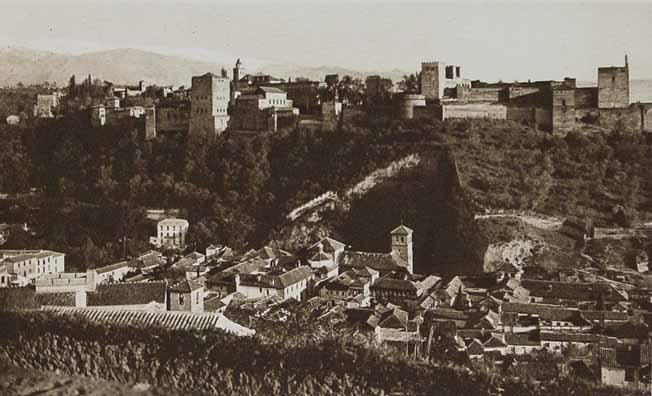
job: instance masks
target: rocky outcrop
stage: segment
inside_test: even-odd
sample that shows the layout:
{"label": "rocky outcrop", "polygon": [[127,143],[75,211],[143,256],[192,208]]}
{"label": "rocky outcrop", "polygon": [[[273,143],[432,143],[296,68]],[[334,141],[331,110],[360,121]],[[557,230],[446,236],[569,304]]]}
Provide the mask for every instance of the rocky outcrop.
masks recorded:
{"label": "rocky outcrop", "polygon": [[484,256],[483,269],[487,273],[495,270],[497,266],[503,263],[511,263],[521,267],[530,263],[532,258],[543,252],[544,250],[548,249],[547,245],[543,241],[525,236],[523,236],[511,241],[500,243],[493,243],[488,246]]}

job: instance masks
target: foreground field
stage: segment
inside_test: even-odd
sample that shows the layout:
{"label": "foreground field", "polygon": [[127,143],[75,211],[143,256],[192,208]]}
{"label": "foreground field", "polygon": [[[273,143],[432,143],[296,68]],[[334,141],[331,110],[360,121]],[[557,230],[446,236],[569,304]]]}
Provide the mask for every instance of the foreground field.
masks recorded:
{"label": "foreground field", "polygon": [[175,395],[182,395],[183,392],[168,389],[162,390],[153,388],[145,384],[125,384],[80,376],[69,376],[56,372],[51,372],[7,366],[0,368],[0,394],[8,396],[44,395],[49,396],[62,396],[85,395],[96,396],[113,395],[136,396]]}

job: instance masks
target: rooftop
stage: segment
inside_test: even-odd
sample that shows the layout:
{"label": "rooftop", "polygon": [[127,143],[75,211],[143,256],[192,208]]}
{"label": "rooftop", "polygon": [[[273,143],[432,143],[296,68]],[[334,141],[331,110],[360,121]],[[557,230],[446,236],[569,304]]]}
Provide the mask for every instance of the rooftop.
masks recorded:
{"label": "rooftop", "polygon": [[413,233],[413,230],[408,227],[404,226],[405,225],[401,225],[390,232],[393,236],[394,234],[401,235],[408,235]]}
{"label": "rooftop", "polygon": [[159,221],[158,225],[161,226],[168,226],[177,225],[188,226],[189,224],[187,220],[178,218],[170,218]]}
{"label": "rooftop", "polygon": [[334,239],[329,237],[325,237],[310,247],[311,250],[317,248],[320,243],[322,244],[324,252],[330,253],[334,253],[335,251],[344,249],[346,246],[345,244]]}
{"label": "rooftop", "polygon": [[407,264],[397,253],[373,253],[354,251],[344,251],[338,258],[339,265],[351,267],[368,267],[381,272],[398,271],[407,271]]}
{"label": "rooftop", "polygon": [[92,322],[109,322],[113,324],[124,325],[136,325],[157,326],[175,330],[204,330],[221,329],[240,336],[250,336],[254,335],[255,331],[239,325],[221,314],[209,313],[171,312],[172,311],[155,312],[128,310],[103,310],[88,308],[46,308],[44,309],[59,315],[72,315],[81,316]]}
{"label": "rooftop", "polygon": [[380,278],[375,281],[371,287],[373,289],[399,290],[402,291],[416,292],[418,290],[416,286],[412,281],[408,280],[387,278]]}
{"label": "rooftop", "polygon": [[191,280],[184,280],[175,284],[170,287],[170,291],[174,292],[183,293],[190,293],[194,291],[203,287],[201,283]]}
{"label": "rooftop", "polygon": [[242,285],[280,289],[284,289],[290,286],[307,279],[313,276],[313,273],[308,266],[301,266],[278,275],[269,274],[265,273],[261,274],[241,274],[240,282]]}
{"label": "rooftop", "polygon": [[117,263],[102,267],[96,269],[96,272],[99,274],[110,272],[118,269],[130,267],[130,262],[126,261],[122,261]]}

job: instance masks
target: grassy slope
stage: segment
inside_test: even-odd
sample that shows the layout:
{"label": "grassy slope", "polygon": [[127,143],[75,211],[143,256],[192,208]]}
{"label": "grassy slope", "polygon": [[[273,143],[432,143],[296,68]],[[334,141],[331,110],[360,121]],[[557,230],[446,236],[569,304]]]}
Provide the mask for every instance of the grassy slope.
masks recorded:
{"label": "grassy slope", "polygon": [[588,137],[575,133],[564,138],[557,137],[509,122],[478,121],[474,122],[459,121],[453,124],[447,140],[456,155],[466,192],[481,208],[534,210],[553,215],[589,217],[599,225],[611,225],[614,221],[611,211],[614,205],[622,205],[629,210],[636,210],[641,221],[652,219],[652,178],[649,171],[652,167],[652,147],[646,144],[644,138],[607,136],[598,132]]}

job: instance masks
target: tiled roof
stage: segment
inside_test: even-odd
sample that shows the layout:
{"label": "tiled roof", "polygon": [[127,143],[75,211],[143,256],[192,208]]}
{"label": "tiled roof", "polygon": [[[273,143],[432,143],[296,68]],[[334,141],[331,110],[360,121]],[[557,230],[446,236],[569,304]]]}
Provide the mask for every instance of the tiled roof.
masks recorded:
{"label": "tiled roof", "polygon": [[240,283],[243,285],[272,288],[279,289],[283,289],[289,286],[310,278],[313,274],[309,267],[304,266],[302,267],[298,267],[278,275],[268,274],[241,274]]}
{"label": "tiled roof", "polygon": [[543,342],[548,341],[567,342],[590,343],[597,343],[601,341],[602,337],[596,334],[578,333],[564,332],[566,333],[540,332],[540,340]]}
{"label": "tiled roof", "polygon": [[95,292],[89,292],[87,295],[87,303],[88,307],[95,306],[135,305],[144,305],[153,302],[164,304],[166,300],[166,293],[167,283],[162,280],[157,282],[129,283],[118,283],[114,284],[98,285]]}
{"label": "tiled roof", "polygon": [[606,301],[624,301],[628,299],[625,296],[617,291],[610,285],[602,283],[559,282],[526,279],[521,282],[523,287],[530,291],[530,295],[554,300],[593,301],[597,300],[598,295],[601,293]]}
{"label": "tiled roof", "polygon": [[338,261],[340,266],[357,267],[369,267],[380,272],[399,271],[406,271],[407,267],[407,263],[403,260],[395,253],[373,253],[353,251],[345,251],[339,256]]}
{"label": "tiled roof", "polygon": [[391,231],[390,234],[407,235],[412,234],[413,232],[413,230],[403,225],[400,225],[400,226]]}
{"label": "tiled roof", "polygon": [[327,289],[336,289],[340,290],[352,288],[363,288],[366,283],[366,280],[359,279],[354,273],[353,271],[346,271],[323,285]]}
{"label": "tiled roof", "polygon": [[159,221],[158,224],[160,226],[173,226],[179,225],[184,226],[188,226],[188,221],[184,219],[174,218],[170,218]]}
{"label": "tiled roof", "polygon": [[96,272],[99,274],[110,272],[119,269],[127,267],[130,267],[129,262],[126,261],[122,261],[117,263],[99,268],[96,269]]}
{"label": "tiled roof", "polygon": [[249,336],[254,335],[255,331],[239,325],[225,317],[223,314],[207,313],[194,313],[177,311],[173,312],[169,311],[156,312],[127,310],[104,310],[88,308],[65,308],[58,307],[54,308],[43,308],[46,310],[61,315],[79,315],[91,321],[96,322],[110,323],[120,325],[136,325],[140,324],[148,326],[159,326],[175,330],[200,330],[221,329],[234,334],[242,336]]}
{"label": "tiled roof", "polygon": [[378,278],[371,287],[372,289],[397,290],[415,292],[417,291],[417,288],[413,282],[408,280],[404,280],[387,278]]}
{"label": "tiled roof", "polygon": [[313,262],[330,261],[331,259],[331,257],[327,254],[322,251],[322,252],[317,251],[309,260],[309,261]]}
{"label": "tiled roof", "polygon": [[324,251],[328,253],[332,253],[336,251],[336,250],[340,250],[344,249],[346,245],[343,243],[329,237],[326,237],[321,240],[310,247],[310,250],[316,249],[321,242]]}
{"label": "tiled roof", "polygon": [[[574,309],[568,309],[553,305],[539,304],[531,304],[506,302],[502,304],[502,313],[522,313],[539,315],[541,318],[549,320],[562,318],[566,317],[576,310]],[[605,311],[582,310],[581,313],[584,318],[591,321],[605,320],[610,321],[625,321],[629,318],[625,312]]]}
{"label": "tiled roof", "polygon": [[152,250],[141,254],[137,257],[131,260],[130,263],[131,266],[140,268],[153,266],[154,265],[159,265],[161,262],[160,253]]}
{"label": "tiled roof", "polygon": [[26,252],[15,256],[9,257],[4,260],[13,263],[19,262],[31,259],[39,259],[48,257],[52,257],[63,256],[64,254],[59,252],[55,252],[47,250],[41,251],[24,251]]}
{"label": "tiled roof", "polygon": [[418,288],[426,291],[437,285],[441,280],[441,278],[433,275],[429,275],[431,276],[428,276],[424,279],[416,282],[417,289]]}
{"label": "tiled roof", "polygon": [[299,267],[286,272],[280,275],[279,278],[283,286],[286,287],[297,283],[304,280],[308,279],[313,276],[313,272],[309,267],[303,266],[304,267]]}
{"label": "tiled roof", "polygon": [[203,287],[201,283],[196,281],[190,280],[185,280],[175,284],[170,287],[170,291],[182,293],[189,293],[195,290],[199,289]]}

